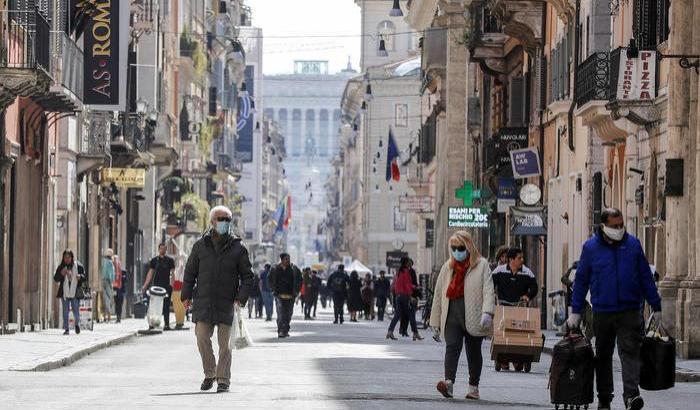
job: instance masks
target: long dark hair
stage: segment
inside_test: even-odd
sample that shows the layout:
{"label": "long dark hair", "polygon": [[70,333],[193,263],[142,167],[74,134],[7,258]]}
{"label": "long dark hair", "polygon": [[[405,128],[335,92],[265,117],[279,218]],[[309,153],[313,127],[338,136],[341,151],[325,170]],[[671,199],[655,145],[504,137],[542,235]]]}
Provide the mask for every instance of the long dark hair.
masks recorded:
{"label": "long dark hair", "polygon": [[66,266],[72,267],[75,263],[75,259],[73,251],[69,249],[65,249],[62,256],[61,263],[62,265],[66,265],[64,261],[64,260],[66,256],[70,256],[71,260],[71,263],[68,265]]}

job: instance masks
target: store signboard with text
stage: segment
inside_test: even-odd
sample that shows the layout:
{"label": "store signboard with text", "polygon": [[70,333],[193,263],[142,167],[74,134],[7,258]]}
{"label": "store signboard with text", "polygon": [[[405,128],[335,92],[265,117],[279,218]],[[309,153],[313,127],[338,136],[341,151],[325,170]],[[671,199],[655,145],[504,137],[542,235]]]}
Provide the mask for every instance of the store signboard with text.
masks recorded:
{"label": "store signboard with text", "polygon": [[448,228],[476,228],[487,229],[489,226],[488,210],[486,208],[476,207],[449,207],[448,212]]}

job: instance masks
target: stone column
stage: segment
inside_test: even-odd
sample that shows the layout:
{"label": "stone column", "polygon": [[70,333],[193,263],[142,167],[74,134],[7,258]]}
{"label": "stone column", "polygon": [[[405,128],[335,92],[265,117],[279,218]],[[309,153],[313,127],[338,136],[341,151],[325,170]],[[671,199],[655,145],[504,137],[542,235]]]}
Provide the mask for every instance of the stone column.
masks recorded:
{"label": "stone column", "polygon": [[473,179],[472,152],[473,147],[468,143],[468,135],[466,114],[467,110],[468,56],[468,49],[457,41],[462,38],[465,23],[463,6],[450,2],[442,2],[441,7],[445,14],[437,19],[440,27],[450,27],[447,31],[446,58],[446,74],[441,92],[446,115],[439,117],[438,136],[436,160],[438,165],[437,178],[438,200],[435,224],[436,232],[435,249],[438,266],[447,258],[447,241],[455,229],[448,229],[448,207],[463,205],[455,196],[455,191],[463,186],[464,180]]}
{"label": "stone column", "polygon": [[[682,321],[683,304],[679,287],[680,281],[687,277],[689,252],[690,246],[679,246],[679,244],[689,244],[688,223],[690,181],[696,177],[685,172],[684,197],[666,197],[666,244],[666,268],[663,279],[658,286],[663,300],[663,309],[666,315],[665,320],[668,330],[675,334],[679,341],[683,340],[684,327]],[[688,161],[696,159],[688,156],[690,132],[689,128],[690,108],[690,71],[682,69],[674,60],[670,68],[668,92],[668,145],[667,158],[680,158],[685,160],[685,169],[688,170]],[[694,3],[690,0],[677,0],[671,3],[671,13],[672,19],[668,54],[689,54],[691,50],[692,24],[693,16],[692,9]],[[679,346],[683,355],[683,342]]]}
{"label": "stone column", "polygon": [[[695,358],[700,357],[700,272],[697,267],[700,262],[697,255],[700,250],[700,241],[696,241],[696,234],[690,234],[689,239],[689,259],[691,263],[687,278],[680,282],[676,304],[676,312],[680,314],[676,321],[677,326],[676,337],[680,342],[678,348],[681,356],[685,358]],[[691,81],[685,84],[689,94],[687,100],[690,114],[688,119],[689,123],[688,134],[691,147],[688,161],[694,161],[694,168],[692,173],[688,172],[689,183],[695,188],[688,195],[690,203],[695,204],[689,225],[693,228],[692,233],[697,233],[700,228],[700,205],[697,200],[700,189],[700,152],[698,148],[700,144],[700,127],[698,123],[700,116],[700,104],[698,104],[698,95],[700,95],[700,82],[697,75],[691,70],[685,70]],[[686,47],[690,48],[690,54],[696,55],[700,54],[700,29],[694,25],[683,29],[685,39],[684,44],[690,43]],[[688,16],[692,16],[692,21],[700,20],[700,5],[693,2],[692,10],[689,8],[685,9]],[[672,64],[678,64],[674,60]]]}

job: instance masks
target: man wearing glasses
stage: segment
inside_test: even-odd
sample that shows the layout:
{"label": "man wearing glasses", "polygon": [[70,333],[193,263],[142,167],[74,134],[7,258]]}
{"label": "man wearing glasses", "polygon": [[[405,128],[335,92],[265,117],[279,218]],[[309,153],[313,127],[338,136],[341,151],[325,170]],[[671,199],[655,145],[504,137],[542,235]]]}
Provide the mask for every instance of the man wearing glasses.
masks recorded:
{"label": "man wearing glasses", "polygon": [[[186,265],[181,298],[186,308],[192,305],[192,320],[196,323],[195,332],[205,374],[205,378],[201,385],[201,390],[209,390],[217,381],[217,392],[225,392],[229,390],[230,380],[231,352],[229,344],[230,334],[233,319],[234,305],[244,306],[249,296],[254,277],[248,251],[240,238],[230,233],[232,214],[230,210],[223,206],[216,206],[210,212],[210,228],[193,246]],[[213,352],[211,339],[216,326],[219,349],[218,365]]]}

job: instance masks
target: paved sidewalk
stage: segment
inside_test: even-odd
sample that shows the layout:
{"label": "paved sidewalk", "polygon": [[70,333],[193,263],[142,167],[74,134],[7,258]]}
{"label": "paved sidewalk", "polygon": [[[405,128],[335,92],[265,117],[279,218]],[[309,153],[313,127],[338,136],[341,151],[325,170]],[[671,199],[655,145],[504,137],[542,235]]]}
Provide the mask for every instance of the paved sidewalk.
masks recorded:
{"label": "paved sidewalk", "polygon": [[[676,382],[700,382],[700,360],[683,360],[677,359],[676,364]],[[554,345],[561,340],[562,336],[557,336],[557,331],[543,331],[546,338],[543,352],[551,356]],[[620,370],[621,367],[618,354],[613,355],[613,365],[616,370]]]}
{"label": "paved sidewalk", "polygon": [[47,371],[66,366],[98,350],[121,343],[136,336],[138,330],[147,328],[145,319],[126,319],[118,324],[113,322],[108,324],[96,323],[93,331],[83,330],[80,334],[76,334],[72,331],[68,336],[62,334],[64,329],[50,329],[37,332],[24,332],[0,336],[0,371]]}

